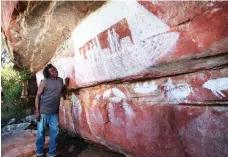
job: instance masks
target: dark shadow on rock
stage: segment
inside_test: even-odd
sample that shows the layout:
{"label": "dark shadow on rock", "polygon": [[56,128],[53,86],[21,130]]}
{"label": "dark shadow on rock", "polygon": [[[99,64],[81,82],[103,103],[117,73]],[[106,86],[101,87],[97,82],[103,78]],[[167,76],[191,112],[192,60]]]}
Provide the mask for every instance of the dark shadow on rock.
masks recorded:
{"label": "dark shadow on rock", "polygon": [[88,147],[88,144],[82,138],[78,137],[72,137],[72,136],[67,134],[63,132],[61,132],[59,136],[58,141],[57,149],[59,154],[58,153],[58,157],[75,157],[77,156],[84,150]]}
{"label": "dark shadow on rock", "polygon": [[57,149],[58,153],[58,157],[125,157],[125,155],[118,153],[112,151],[108,149],[108,148],[101,145],[93,144],[94,143],[89,143],[83,139],[79,137],[70,135],[65,133],[66,132],[61,132],[59,136]]}

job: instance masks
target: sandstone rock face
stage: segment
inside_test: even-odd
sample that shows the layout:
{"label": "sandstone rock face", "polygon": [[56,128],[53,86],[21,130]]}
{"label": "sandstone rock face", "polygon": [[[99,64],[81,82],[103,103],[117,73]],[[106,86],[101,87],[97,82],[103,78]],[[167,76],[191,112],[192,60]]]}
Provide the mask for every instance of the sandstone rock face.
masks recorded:
{"label": "sandstone rock face", "polygon": [[[227,148],[228,132],[228,53],[228,33],[227,28],[228,2],[156,2],[140,1],[122,2],[116,1],[107,3],[83,20],[79,25],[75,27],[72,34],[63,42],[59,46],[50,62],[56,66],[61,77],[70,77],[70,88],[82,87],[69,95],[70,100],[62,100],[60,108],[60,123],[63,128],[84,138],[104,145],[116,151],[129,155],[143,157],[154,156],[158,157],[169,156],[210,157],[219,156],[224,157],[228,156]],[[37,83],[42,79],[42,71],[38,71],[37,76]]]}
{"label": "sandstone rock face", "polygon": [[28,2],[22,1],[16,2],[1,2],[6,7],[2,7],[2,12],[3,20],[3,28],[6,35],[14,52],[14,58],[19,66],[23,65],[24,67],[29,68],[31,72],[36,72],[42,68],[53,56],[55,52],[58,45],[62,42],[70,35],[77,24],[87,15],[95,10],[101,6],[105,2],[76,2],[38,1],[34,1]]}
{"label": "sandstone rock face", "polygon": [[1,26],[4,31],[7,31],[9,27],[10,22],[13,11],[15,8],[18,2],[17,0],[13,1],[1,1],[1,8],[2,6],[1,15]]}
{"label": "sandstone rock face", "polygon": [[[179,74],[196,71],[200,69],[210,68],[227,64],[228,39],[227,24],[227,20],[228,12],[227,8],[228,2],[153,2],[133,1],[131,2],[111,2],[106,4],[93,14],[90,15],[75,28],[70,38],[61,45],[56,54],[60,54],[61,58],[54,56],[51,61],[59,70],[62,77],[71,77],[71,87],[79,86],[83,87],[116,80],[122,81],[146,78],[152,78]],[[114,18],[109,16],[113,11],[117,13]],[[221,58],[214,57],[219,54]],[[96,22],[93,28],[90,26]]]}
{"label": "sandstone rock face", "polygon": [[68,131],[79,135],[85,138],[104,145],[114,150],[128,155],[144,157],[153,156],[163,157],[164,156],[183,156],[198,157],[219,156],[224,157],[228,155],[228,147],[226,143],[228,136],[228,106],[228,68],[217,70],[203,71],[195,73],[178,76],[146,81],[132,83],[112,84],[102,85],[80,90],[76,93],[72,93],[70,100],[62,101],[60,108],[60,125]]}

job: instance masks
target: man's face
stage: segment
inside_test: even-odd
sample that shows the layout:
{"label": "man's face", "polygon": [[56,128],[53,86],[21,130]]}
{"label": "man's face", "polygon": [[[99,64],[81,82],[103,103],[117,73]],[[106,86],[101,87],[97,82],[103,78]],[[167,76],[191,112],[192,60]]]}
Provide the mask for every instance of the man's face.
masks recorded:
{"label": "man's face", "polygon": [[48,69],[50,77],[51,78],[56,78],[58,74],[56,68],[52,67]]}

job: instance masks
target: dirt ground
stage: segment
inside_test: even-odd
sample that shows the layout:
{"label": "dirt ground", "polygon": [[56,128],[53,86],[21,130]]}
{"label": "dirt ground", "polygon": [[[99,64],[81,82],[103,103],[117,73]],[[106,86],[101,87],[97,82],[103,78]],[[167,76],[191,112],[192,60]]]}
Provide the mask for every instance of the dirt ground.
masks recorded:
{"label": "dirt ground", "polygon": [[[99,144],[97,144],[91,143],[77,136],[68,134],[64,131],[60,129],[59,139],[58,137],[57,151],[58,157],[126,157],[122,154],[114,152],[103,146]],[[2,134],[1,139],[1,150],[3,157],[36,157],[35,149],[36,131],[36,126],[34,123],[28,127],[28,130],[24,130],[13,133],[8,133],[5,135]],[[48,151],[48,143],[50,138],[49,135],[49,129],[47,129],[45,133],[46,144],[45,153],[49,152]]]}
{"label": "dirt ground", "polygon": [[[61,132],[59,138],[58,147],[57,145],[58,152],[58,156],[56,157],[125,157],[124,155],[119,153],[113,152],[106,148],[102,146],[95,145],[90,143],[88,143],[83,139],[82,138],[69,135],[63,132]],[[46,147],[45,152],[48,152],[48,148],[47,149]],[[30,157],[36,157],[36,155],[34,155]]]}

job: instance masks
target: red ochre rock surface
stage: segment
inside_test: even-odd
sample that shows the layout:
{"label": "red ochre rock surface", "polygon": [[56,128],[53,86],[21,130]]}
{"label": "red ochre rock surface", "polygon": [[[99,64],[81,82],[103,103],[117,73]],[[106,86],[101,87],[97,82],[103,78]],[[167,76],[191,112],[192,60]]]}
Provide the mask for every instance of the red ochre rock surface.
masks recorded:
{"label": "red ochre rock surface", "polygon": [[181,156],[200,157],[217,156],[224,157],[228,155],[228,147],[227,143],[228,137],[228,93],[227,84],[228,68],[206,71],[148,81],[130,83],[114,84],[108,84],[82,89],[77,92],[72,93],[69,100],[62,99],[60,109],[60,123],[61,127],[84,138],[106,146],[111,149],[128,155],[144,157],[153,156],[159,157],[168,156]]}

